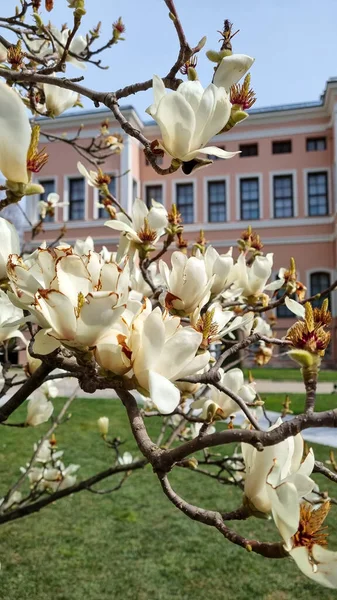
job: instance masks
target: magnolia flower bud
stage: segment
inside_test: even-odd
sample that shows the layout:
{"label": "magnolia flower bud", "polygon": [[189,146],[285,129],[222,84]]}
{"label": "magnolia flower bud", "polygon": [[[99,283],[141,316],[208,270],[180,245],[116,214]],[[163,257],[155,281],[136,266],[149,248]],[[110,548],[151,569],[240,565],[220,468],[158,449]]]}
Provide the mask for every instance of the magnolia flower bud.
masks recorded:
{"label": "magnolia flower bud", "polygon": [[100,434],[104,438],[107,436],[109,428],[109,418],[107,417],[100,417],[97,422]]}

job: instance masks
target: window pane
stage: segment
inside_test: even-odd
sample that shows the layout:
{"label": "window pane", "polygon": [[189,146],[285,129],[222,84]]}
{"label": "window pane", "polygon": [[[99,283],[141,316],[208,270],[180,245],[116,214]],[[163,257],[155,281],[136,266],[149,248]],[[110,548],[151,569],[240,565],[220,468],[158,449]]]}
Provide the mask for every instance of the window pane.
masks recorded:
{"label": "window pane", "polygon": [[259,206],[259,182],[258,178],[249,178],[247,179],[240,179],[240,194],[241,216],[242,220],[260,219]]}
{"label": "window pane", "polygon": [[240,157],[258,156],[258,146],[257,142],[252,144],[243,144],[239,145],[239,149],[241,152]]}
{"label": "window pane", "polygon": [[[39,182],[44,188],[44,192],[39,195],[39,200],[42,201],[47,201],[48,195],[51,193],[55,192],[55,180],[53,179],[51,180],[47,180]],[[50,215],[46,215],[45,219],[44,220],[45,223],[50,222],[54,222],[54,217]]]}
{"label": "window pane", "polygon": [[177,210],[181,213],[184,223],[194,223],[194,207],[193,188],[193,184],[176,184],[176,188]]}
{"label": "window pane", "polygon": [[309,151],[322,151],[326,150],[327,146],[327,142],[326,137],[323,137],[319,138],[308,138],[306,141],[306,150]]}
{"label": "window pane", "polygon": [[226,181],[217,181],[215,182],[208,182],[208,218],[209,222],[226,222]]}
{"label": "window pane", "polygon": [[[310,295],[312,296],[325,290],[330,286],[331,282],[330,274],[325,272],[317,272],[311,274],[310,279]],[[324,299],[328,297],[329,303],[330,308],[331,306],[331,295],[330,293],[321,298],[312,301],[312,307],[320,307]]]}
{"label": "window pane", "polygon": [[75,178],[69,180],[69,220],[80,220],[84,219],[85,209],[85,183],[83,178]]}
{"label": "window pane", "polygon": [[146,203],[149,209],[152,207],[152,202],[150,201],[154,200],[158,202],[163,203],[163,189],[161,184],[157,185],[146,186]]}
{"label": "window pane", "polygon": [[[111,195],[116,196],[116,178],[114,175],[110,175],[111,179],[110,183],[108,184],[108,188]],[[100,207],[98,211],[98,218],[101,219],[106,219],[108,218],[108,214],[104,207]]]}
{"label": "window pane", "polygon": [[291,140],[286,140],[284,141],[278,141],[272,142],[272,153],[275,154],[291,153],[292,149],[292,144]]}
{"label": "window pane", "polygon": [[283,175],[281,176],[274,176],[273,181],[274,205],[274,218],[280,218],[293,217],[293,182],[292,175]]}
{"label": "window pane", "polygon": [[308,194],[309,216],[319,216],[328,214],[328,184],[327,175],[326,171],[321,173],[308,173]]}

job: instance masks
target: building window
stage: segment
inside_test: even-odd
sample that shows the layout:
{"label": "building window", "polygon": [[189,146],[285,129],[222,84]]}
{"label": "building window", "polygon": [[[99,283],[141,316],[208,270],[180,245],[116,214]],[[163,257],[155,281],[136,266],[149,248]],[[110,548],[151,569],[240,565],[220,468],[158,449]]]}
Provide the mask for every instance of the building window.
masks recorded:
{"label": "building window", "polygon": [[317,172],[313,173],[308,173],[307,188],[308,186],[308,204],[309,216],[320,216],[328,214],[328,178],[326,172]]}
{"label": "building window", "polygon": [[186,224],[194,222],[194,192],[192,183],[183,183],[181,184],[176,184],[176,202],[178,211],[182,214],[183,221]]}
{"label": "building window", "polygon": [[280,154],[291,153],[292,151],[292,141],[290,140],[286,140],[282,141],[273,141],[272,144],[272,153],[275,154]]}
{"label": "building window", "polygon": [[[52,179],[50,180],[46,180],[39,182],[44,188],[44,192],[39,195],[39,200],[42,201],[47,201],[48,196],[50,193],[54,193],[56,188],[55,185],[55,181],[56,180]],[[54,222],[54,216],[48,215],[47,214],[44,220],[45,223],[50,222]]]}
{"label": "building window", "polygon": [[316,138],[307,138],[306,141],[306,149],[308,152],[313,151],[323,151],[327,149],[327,138],[325,137],[320,137]]}
{"label": "building window", "polygon": [[[220,159],[220,157],[215,155],[209,154],[211,155],[207,155],[207,158],[213,161],[216,161]],[[222,150],[225,150],[225,146],[219,146],[218,148]]]}
{"label": "building window", "polygon": [[[116,195],[116,178],[114,175],[110,175],[111,180],[109,184],[108,183],[108,188],[111,195],[115,197]],[[98,215],[98,219],[104,219],[108,218],[108,214],[105,208],[103,207],[99,207]]]}
{"label": "building window", "polygon": [[254,220],[260,218],[259,201],[259,179],[256,177],[252,178],[246,178],[240,180],[240,196],[241,216],[241,220]]}
{"label": "building window", "polygon": [[251,144],[241,144],[239,145],[239,149],[241,153],[239,156],[241,157],[239,158],[246,157],[258,156],[258,145],[257,143],[253,143]]}
{"label": "building window", "polygon": [[292,175],[278,175],[273,177],[273,196],[274,218],[285,218],[294,216],[293,201],[293,179]]}
{"label": "building window", "polygon": [[[310,274],[310,296],[313,296],[327,289],[331,284],[331,278],[329,273],[325,272],[315,272]],[[312,301],[312,307],[320,307],[324,299],[328,298],[329,302],[329,306],[331,310],[331,294],[329,293],[320,298]]]}
{"label": "building window", "polygon": [[163,188],[161,184],[157,184],[159,185],[152,185],[146,186],[146,204],[149,209],[152,207],[152,200],[154,200],[162,204],[163,202]]}
{"label": "building window", "polygon": [[208,222],[226,222],[226,181],[208,181]]}
{"label": "building window", "polygon": [[73,178],[69,179],[69,220],[80,220],[84,219],[85,213],[85,183],[84,178],[80,177],[78,178]]}

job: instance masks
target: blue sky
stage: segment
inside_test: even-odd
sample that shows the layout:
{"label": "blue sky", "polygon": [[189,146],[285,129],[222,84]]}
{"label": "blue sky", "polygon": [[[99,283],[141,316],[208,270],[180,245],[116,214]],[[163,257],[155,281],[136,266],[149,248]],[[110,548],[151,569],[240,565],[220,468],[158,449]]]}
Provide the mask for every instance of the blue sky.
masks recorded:
{"label": "blue sky", "polygon": [[[229,18],[240,31],[232,42],[234,51],[251,55],[257,59],[251,70],[252,83],[257,95],[256,107],[314,100],[318,100],[327,79],[337,75],[337,0],[246,0],[228,2],[224,0],[176,0],[176,4],[189,41],[193,46],[202,36],[207,35],[206,49],[218,49],[219,34],[224,18]],[[167,8],[162,0],[86,0],[87,14],[83,20],[82,32],[102,20],[102,33],[110,34],[111,22],[122,16],[126,26],[125,40],[106,52],[102,62],[110,67],[106,72],[90,66],[85,73],[85,85],[101,90],[112,91],[131,83],[151,77],[153,73],[164,75],[173,64],[178,48],[174,27],[167,15]],[[53,22],[59,26],[71,17],[66,0],[55,0],[55,8],[51,14]],[[143,111],[151,102],[152,93],[148,91],[128,98],[123,102],[134,105],[143,118],[147,118]],[[198,68],[199,78],[205,86],[211,81],[212,65],[203,54],[199,59]],[[74,68],[67,70],[70,75],[77,76],[83,73]],[[89,101],[84,101],[86,108],[92,106]]]}

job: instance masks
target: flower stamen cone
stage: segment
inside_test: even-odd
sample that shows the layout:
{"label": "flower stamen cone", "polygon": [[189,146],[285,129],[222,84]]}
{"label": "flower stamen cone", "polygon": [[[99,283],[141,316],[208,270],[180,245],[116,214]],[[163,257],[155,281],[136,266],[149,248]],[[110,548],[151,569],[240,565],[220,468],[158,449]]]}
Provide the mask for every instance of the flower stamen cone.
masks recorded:
{"label": "flower stamen cone", "polygon": [[237,83],[232,85],[230,91],[230,98],[231,104],[240,107],[241,110],[245,110],[249,109],[253,106],[256,101],[255,91],[250,87],[251,76],[248,72],[242,84]]}

